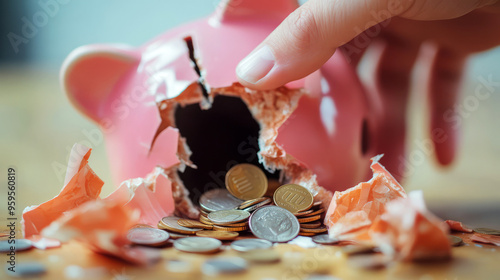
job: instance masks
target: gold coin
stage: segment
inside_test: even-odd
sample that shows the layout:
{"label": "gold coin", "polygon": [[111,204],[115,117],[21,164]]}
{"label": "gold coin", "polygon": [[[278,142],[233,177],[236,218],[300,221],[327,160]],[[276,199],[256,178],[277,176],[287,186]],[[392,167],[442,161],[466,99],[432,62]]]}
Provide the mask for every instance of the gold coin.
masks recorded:
{"label": "gold coin", "polygon": [[474,231],[478,233],[493,235],[497,235],[500,236],[500,230],[493,229],[489,228],[475,228]]}
{"label": "gold coin", "polygon": [[264,196],[273,197],[274,193],[281,185],[281,183],[276,179],[268,179],[268,188]]}
{"label": "gold coin", "polygon": [[248,200],[242,203],[237,209],[243,210],[243,209],[259,203],[265,201],[270,198],[265,197],[261,197],[259,198]]}
{"label": "gold coin", "polygon": [[269,198],[266,198],[266,199],[259,203],[243,209],[241,209],[248,212],[252,212],[263,206],[267,205],[273,201]]}
{"label": "gold coin", "polygon": [[226,231],[219,231],[207,230],[203,230],[205,231],[200,231],[196,233],[197,236],[204,237],[209,237],[214,238],[220,240],[234,240],[239,234],[238,232]]}
{"label": "gold coin", "polygon": [[300,232],[314,233],[318,234],[319,233],[323,233],[327,231],[327,228],[323,226],[324,227],[312,228],[300,228]]}
{"label": "gold coin", "polygon": [[133,226],[132,225],[131,229],[136,228],[154,228],[154,226],[147,224],[137,224]]}
{"label": "gold coin", "polygon": [[234,231],[238,232],[248,230],[248,226],[240,227],[236,227],[222,226],[214,225],[213,228],[213,230],[218,231]]}
{"label": "gold coin", "polygon": [[307,216],[312,213],[313,213],[313,210],[310,209],[310,210],[303,211],[295,213],[293,214],[297,217],[300,217]]}
{"label": "gold coin", "polygon": [[212,226],[210,225],[205,224],[195,220],[185,219],[179,219],[177,222],[179,225],[184,227],[191,228],[197,228],[208,229],[208,230],[212,229]]}
{"label": "gold coin", "polygon": [[305,232],[299,231],[299,235],[302,236],[309,236],[307,237],[318,235],[315,233]]}
{"label": "gold coin", "polygon": [[[248,219],[247,221],[239,223],[236,223],[226,224],[222,226],[235,227],[244,227],[248,226]],[[221,224],[216,224],[219,225]]]}
{"label": "gold coin", "polygon": [[191,237],[192,235],[181,234],[175,233],[170,232],[169,235],[170,235],[170,239],[176,239],[188,237]]}
{"label": "gold coin", "polygon": [[244,164],[239,164],[231,168],[226,174],[225,181],[226,187],[231,194],[236,197],[243,200],[249,200],[261,197],[265,194],[267,190],[268,184],[267,178],[265,174],[260,168],[256,166],[251,164],[243,163]]}
{"label": "gold coin", "polygon": [[158,228],[161,229],[165,229],[165,230],[183,234],[194,234],[198,231],[200,231],[203,229],[199,228],[189,228],[181,226],[176,222],[180,219],[179,217],[169,216],[170,217],[166,217],[162,218],[158,224]]}
{"label": "gold coin", "polygon": [[207,217],[203,216],[200,215],[199,220],[202,223],[208,225],[213,225],[213,224]]}
{"label": "gold coin", "polygon": [[463,245],[463,240],[459,237],[452,235],[448,235],[448,238],[451,246],[456,247]]}
{"label": "gold coin", "polygon": [[200,209],[200,214],[206,216],[211,212],[205,211],[207,210]]}
{"label": "gold coin", "polygon": [[309,228],[307,229],[317,228],[321,226],[322,225],[321,222],[314,222],[310,223],[301,223],[300,226],[302,228]]}
{"label": "gold coin", "polygon": [[293,213],[304,211],[310,209],[313,203],[313,197],[311,193],[305,188],[299,185],[295,184],[287,184],[278,188],[274,194],[273,199],[275,204],[278,206],[288,210]]}
{"label": "gold coin", "polygon": [[248,220],[240,223],[236,223],[222,224],[218,224],[214,223],[207,218],[200,216],[200,222],[208,226],[219,225],[223,225],[233,227],[241,227],[248,226]]}
{"label": "gold coin", "polygon": [[298,218],[299,223],[307,223],[313,221],[319,220],[321,217],[321,215],[317,215],[315,216],[311,216],[300,218]]}

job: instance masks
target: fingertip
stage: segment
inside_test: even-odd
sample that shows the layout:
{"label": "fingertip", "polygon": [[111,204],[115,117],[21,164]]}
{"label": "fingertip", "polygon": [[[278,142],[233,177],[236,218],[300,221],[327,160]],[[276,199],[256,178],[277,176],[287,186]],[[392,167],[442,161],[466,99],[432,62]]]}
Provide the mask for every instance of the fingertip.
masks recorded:
{"label": "fingertip", "polygon": [[444,166],[448,166],[454,161],[456,156],[458,145],[458,141],[460,133],[460,128],[451,126],[450,124],[442,120],[441,116],[433,116],[431,122],[431,136],[434,146],[436,159],[440,165]]}
{"label": "fingertip", "polygon": [[258,47],[247,56],[241,60],[236,68],[236,74],[239,80],[242,84],[251,88],[259,88],[263,79],[271,73],[276,64],[276,60],[273,52],[269,46],[264,44]]}

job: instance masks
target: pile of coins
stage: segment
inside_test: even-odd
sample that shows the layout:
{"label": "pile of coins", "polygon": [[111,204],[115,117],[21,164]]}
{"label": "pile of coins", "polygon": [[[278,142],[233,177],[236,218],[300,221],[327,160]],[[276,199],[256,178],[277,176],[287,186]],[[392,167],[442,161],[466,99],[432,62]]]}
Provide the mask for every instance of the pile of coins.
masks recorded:
{"label": "pile of coins", "polygon": [[251,233],[260,238],[273,242],[286,242],[294,238],[298,235],[311,236],[327,232],[326,227],[322,224],[324,210],[321,206],[321,202],[314,202],[312,194],[305,188],[296,184],[288,184],[277,187],[276,182],[268,180],[265,174],[259,167],[245,163],[236,165],[227,172],[225,180],[226,189],[215,189],[208,191],[201,196],[199,201],[200,209],[199,221],[174,217],[165,217],[158,224],[158,228],[163,229],[171,233],[171,237],[175,238],[193,235],[204,237],[210,237],[220,240],[233,240],[242,233]]}

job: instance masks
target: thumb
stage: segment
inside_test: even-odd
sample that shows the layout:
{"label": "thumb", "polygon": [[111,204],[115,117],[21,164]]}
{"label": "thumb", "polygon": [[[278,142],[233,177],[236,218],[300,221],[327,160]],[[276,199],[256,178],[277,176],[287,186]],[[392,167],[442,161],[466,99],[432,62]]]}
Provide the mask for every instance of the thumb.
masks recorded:
{"label": "thumb", "polygon": [[319,68],[332,56],[337,47],[347,42],[368,28],[396,15],[403,13],[410,7],[414,0],[360,0],[356,1],[342,0],[310,0],[293,12],[251,53],[239,63],[236,72],[241,83],[248,87],[256,89],[269,89],[278,87],[290,81],[301,78],[313,72]]}

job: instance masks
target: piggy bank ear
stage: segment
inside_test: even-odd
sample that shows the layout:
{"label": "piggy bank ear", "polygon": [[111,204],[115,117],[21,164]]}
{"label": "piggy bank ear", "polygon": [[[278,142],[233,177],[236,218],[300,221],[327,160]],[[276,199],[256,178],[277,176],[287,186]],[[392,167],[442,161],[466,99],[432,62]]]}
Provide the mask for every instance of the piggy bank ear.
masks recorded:
{"label": "piggy bank ear", "polygon": [[140,60],[139,54],[134,53],[132,49],[124,46],[100,45],[91,45],[81,47],[73,51],[66,59],[61,70],[60,77],[63,88],[72,104],[84,114],[93,120],[98,123],[103,117],[101,108],[117,82],[123,75],[133,67],[137,66]]}

